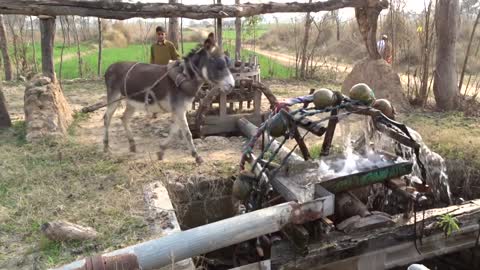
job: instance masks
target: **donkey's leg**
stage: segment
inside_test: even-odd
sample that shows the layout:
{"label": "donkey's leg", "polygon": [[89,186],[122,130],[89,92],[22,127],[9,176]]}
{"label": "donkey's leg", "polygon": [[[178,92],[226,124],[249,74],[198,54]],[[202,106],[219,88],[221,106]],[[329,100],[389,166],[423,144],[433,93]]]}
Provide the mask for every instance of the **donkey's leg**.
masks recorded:
{"label": "donkey's leg", "polygon": [[116,101],[111,103],[107,105],[107,107],[106,111],[104,115],[104,137],[103,141],[104,145],[104,152],[108,152],[109,150],[109,128],[111,121],[113,115],[117,108],[120,103],[120,101]]}
{"label": "donkey's leg", "polygon": [[135,111],[135,108],[130,104],[127,102],[126,108],[122,117],[121,116],[122,123],[126,133],[129,143],[129,148],[130,152],[136,152],[136,147],[133,135],[130,126],[130,120],[133,115]]}
{"label": "donkey's leg", "polygon": [[188,122],[186,117],[186,113],[185,111],[180,115],[176,115],[177,121],[177,125],[178,125],[181,132],[182,132],[183,136],[187,143],[188,148],[191,152],[191,154],[195,159],[198,165],[199,164],[203,163],[203,160],[199,155],[194,145],[192,135],[188,125]]}
{"label": "donkey's leg", "polygon": [[179,131],[179,128],[176,120],[174,115],[172,115],[172,122],[170,126],[170,129],[168,137],[160,144],[160,149],[158,153],[157,151],[157,156],[159,160],[162,160],[164,156],[164,153],[166,149],[174,137]]}

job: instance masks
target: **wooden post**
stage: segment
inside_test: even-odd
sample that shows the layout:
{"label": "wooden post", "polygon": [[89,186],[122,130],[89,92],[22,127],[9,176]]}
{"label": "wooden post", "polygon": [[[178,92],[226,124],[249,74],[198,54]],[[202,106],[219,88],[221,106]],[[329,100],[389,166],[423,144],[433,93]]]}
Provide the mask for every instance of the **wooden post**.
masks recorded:
{"label": "wooden post", "polygon": [[[176,17],[172,17],[170,18],[169,19],[168,36],[168,40],[172,42],[178,50],[179,37],[178,39],[178,25],[179,27],[178,18]],[[169,0],[169,3],[172,4],[176,4],[177,2],[177,0]]]}
{"label": "wooden post", "polygon": [[227,103],[226,94],[225,92],[221,92],[220,95],[219,108],[219,112],[220,118],[225,117],[227,113]]}
{"label": "wooden post", "polygon": [[55,21],[56,21],[55,17],[45,16],[39,16],[40,20],[41,41],[42,61],[42,73],[49,78],[54,82],[56,81],[54,66],[53,55],[54,42],[55,32]]}
{"label": "wooden post", "polygon": [[336,126],[338,122],[338,120],[335,116],[338,114],[338,111],[339,110],[335,109],[331,111],[331,116],[335,118],[330,119],[327,127],[327,131],[325,135],[322,147],[321,156],[328,156],[330,151],[331,145],[333,138]]}
{"label": "wooden post", "polygon": [[[216,24],[217,22],[217,31],[216,35],[218,47],[223,50],[223,46],[222,23],[222,19],[220,18],[218,18]],[[221,0],[217,0],[217,4],[221,4]]]}
{"label": "wooden post", "polygon": [[[239,61],[241,58],[241,32],[242,34],[241,27],[241,17],[237,17],[235,20],[235,30],[236,34],[235,49],[235,61]],[[240,0],[235,0],[235,4],[240,4]]]}

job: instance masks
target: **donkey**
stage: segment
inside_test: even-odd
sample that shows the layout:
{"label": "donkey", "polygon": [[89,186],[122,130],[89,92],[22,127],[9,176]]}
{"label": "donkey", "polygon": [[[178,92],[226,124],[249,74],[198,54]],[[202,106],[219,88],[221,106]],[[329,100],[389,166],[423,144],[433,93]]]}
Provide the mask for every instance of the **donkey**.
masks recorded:
{"label": "donkey", "polygon": [[109,152],[109,126],[114,113],[120,103],[121,99],[126,99],[126,108],[121,118],[129,143],[130,152],[136,152],[136,147],[129,121],[136,109],[143,109],[150,113],[171,113],[172,121],[168,137],[160,145],[160,149],[157,153],[158,160],[162,160],[167,147],[178,132],[181,132],[193,156],[198,164],[203,162],[194,145],[191,133],[187,122],[186,113],[197,92],[205,82],[215,87],[219,87],[223,91],[230,91],[234,85],[234,79],[226,63],[223,53],[217,49],[212,51],[206,48],[200,48],[199,50],[190,52],[178,68],[183,68],[182,80],[178,82],[171,79],[170,76],[166,76],[170,69],[169,66],[128,62],[118,62],[110,65],[105,74],[105,79],[107,91],[107,107],[104,117],[104,151]]}

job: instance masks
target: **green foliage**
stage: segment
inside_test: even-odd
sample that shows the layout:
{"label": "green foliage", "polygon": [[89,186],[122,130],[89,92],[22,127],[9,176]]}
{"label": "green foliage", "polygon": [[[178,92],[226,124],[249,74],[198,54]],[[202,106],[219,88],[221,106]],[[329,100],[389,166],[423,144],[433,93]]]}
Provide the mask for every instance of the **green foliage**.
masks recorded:
{"label": "green foliage", "polygon": [[440,217],[439,225],[442,229],[443,230],[446,237],[448,237],[454,232],[459,230],[459,220],[449,214],[445,214]]}

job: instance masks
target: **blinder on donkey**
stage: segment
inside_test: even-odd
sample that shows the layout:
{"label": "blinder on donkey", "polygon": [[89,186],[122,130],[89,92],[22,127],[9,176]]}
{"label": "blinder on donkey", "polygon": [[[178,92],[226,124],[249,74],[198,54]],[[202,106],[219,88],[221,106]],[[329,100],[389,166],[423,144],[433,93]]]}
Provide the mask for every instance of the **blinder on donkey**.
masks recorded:
{"label": "blinder on donkey", "polygon": [[113,115],[122,99],[126,99],[126,108],[121,118],[129,143],[130,152],[136,152],[136,146],[131,128],[129,123],[136,109],[150,112],[171,113],[172,121],[168,137],[161,143],[157,156],[161,160],[167,147],[172,141],[177,133],[181,133],[186,141],[191,154],[199,164],[203,162],[194,145],[191,133],[187,122],[186,113],[196,94],[203,84],[207,83],[224,91],[230,91],[234,85],[234,79],[226,63],[223,53],[218,49],[211,50],[202,47],[198,50],[190,52],[183,60],[171,65],[161,65],[130,62],[118,62],[110,65],[105,74],[105,81],[107,89],[107,109],[104,116],[104,151],[109,151],[109,126]]}

